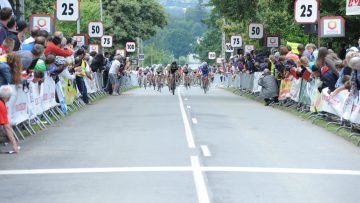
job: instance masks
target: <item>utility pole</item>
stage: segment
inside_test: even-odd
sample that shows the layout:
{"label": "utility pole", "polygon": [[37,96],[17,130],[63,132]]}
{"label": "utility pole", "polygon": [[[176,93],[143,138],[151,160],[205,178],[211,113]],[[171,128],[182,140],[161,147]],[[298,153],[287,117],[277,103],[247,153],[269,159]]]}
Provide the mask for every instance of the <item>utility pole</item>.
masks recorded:
{"label": "utility pole", "polygon": [[102,22],[103,20],[103,9],[102,0],[100,0],[100,18]]}
{"label": "utility pole", "polygon": [[[225,47],[226,39],[226,35],[224,31],[222,33],[222,49],[221,53],[222,57],[226,60],[225,54],[226,46]],[[224,26],[226,23],[226,22],[225,18],[223,18]]]}

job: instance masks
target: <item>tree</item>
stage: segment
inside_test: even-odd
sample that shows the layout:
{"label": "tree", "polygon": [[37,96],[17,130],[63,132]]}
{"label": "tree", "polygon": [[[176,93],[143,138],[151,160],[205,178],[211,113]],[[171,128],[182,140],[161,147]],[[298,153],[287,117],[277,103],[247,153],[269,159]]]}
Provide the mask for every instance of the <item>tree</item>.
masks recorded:
{"label": "tree", "polygon": [[144,65],[146,66],[150,66],[153,64],[167,64],[171,63],[172,60],[174,60],[174,56],[169,52],[159,49],[153,44],[149,44],[144,47],[144,52],[145,56]]}
{"label": "tree", "polygon": [[221,19],[219,19],[219,15],[214,12],[210,14],[209,18],[203,22],[207,25],[208,29],[204,34],[199,40],[194,49],[198,59],[202,60],[200,61],[205,61],[209,63],[213,63],[214,61],[208,59],[208,52],[216,52],[216,53],[218,57],[221,53],[222,45],[222,41],[221,37],[222,35],[220,27],[223,26]]}
{"label": "tree", "polygon": [[152,36],[156,34],[159,28],[165,27],[167,23],[165,13],[162,6],[158,3],[153,0],[105,0],[103,1],[105,12],[111,18],[112,26],[106,27],[106,31],[113,34],[116,38],[118,40],[124,43],[131,40],[132,41],[139,37],[143,39],[147,39]]}

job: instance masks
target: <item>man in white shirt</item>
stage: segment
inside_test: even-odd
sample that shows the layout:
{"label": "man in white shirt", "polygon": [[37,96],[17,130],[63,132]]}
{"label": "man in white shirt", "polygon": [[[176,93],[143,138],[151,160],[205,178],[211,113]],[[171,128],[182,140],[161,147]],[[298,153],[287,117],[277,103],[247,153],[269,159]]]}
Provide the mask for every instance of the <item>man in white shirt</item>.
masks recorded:
{"label": "man in white shirt", "polygon": [[120,95],[116,92],[118,84],[118,78],[120,66],[121,64],[119,60],[121,59],[121,57],[120,55],[116,55],[114,58],[114,61],[113,61],[109,70],[109,79],[110,83],[112,86],[113,93],[112,94],[113,96],[117,96]]}
{"label": "man in white shirt", "polygon": [[38,27],[33,27],[31,30],[31,36],[29,38],[25,39],[23,43],[22,42],[21,50],[26,50],[30,51],[33,47],[35,43],[35,38],[38,37],[39,29]]}

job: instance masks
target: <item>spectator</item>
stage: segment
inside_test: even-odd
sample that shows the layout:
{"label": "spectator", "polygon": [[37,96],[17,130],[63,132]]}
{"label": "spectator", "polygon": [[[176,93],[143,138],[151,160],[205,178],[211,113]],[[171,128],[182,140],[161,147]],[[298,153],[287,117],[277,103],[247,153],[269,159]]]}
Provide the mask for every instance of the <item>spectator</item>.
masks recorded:
{"label": "spectator", "polygon": [[104,66],[104,58],[103,54],[96,54],[96,55],[92,61],[91,65],[90,66],[92,71],[95,72],[99,72],[99,74],[102,70],[103,72]]}
{"label": "spectator", "polygon": [[287,46],[288,52],[286,55],[286,58],[289,59],[293,60],[295,62],[299,61],[299,56],[295,54],[292,52],[292,48],[289,46]]}
{"label": "spectator", "polygon": [[258,83],[262,88],[260,95],[265,101],[265,106],[267,106],[272,102],[278,102],[278,89],[277,84],[274,77],[270,75],[270,71],[269,69],[265,69]]}
{"label": "spectator", "polygon": [[73,51],[71,50],[65,50],[60,48],[62,39],[58,37],[54,37],[51,42],[48,42],[47,46],[44,53],[46,55],[50,53],[51,52],[55,54],[56,56],[60,56],[67,57],[72,55],[73,53]]}
{"label": "spectator", "polygon": [[17,26],[15,17],[13,16],[12,16],[10,21],[9,21],[7,25],[8,29],[8,34],[7,32],[8,37],[13,39],[15,42],[14,48],[13,51],[18,51],[20,49],[21,43],[21,42],[18,36],[19,34],[16,29]]}
{"label": "spectator", "polygon": [[343,43],[341,44],[341,48],[339,52],[339,57],[341,60],[345,60],[346,52],[346,45],[347,44]]}
{"label": "spectator", "polygon": [[335,86],[338,78],[329,68],[325,66],[321,68],[320,68],[315,65],[314,64],[313,71],[313,75],[318,78],[322,81],[322,83],[318,88],[319,92],[322,92],[322,90],[328,87],[330,92],[334,91],[336,88]]}
{"label": "spectator", "polygon": [[[3,43],[0,47],[1,53],[0,51],[0,56],[3,56],[12,52],[13,52],[14,47],[15,45],[15,41],[11,38],[7,37],[7,39],[6,37]],[[0,61],[6,61],[6,55],[4,60],[1,60],[0,58]],[[0,57],[3,58],[5,57]]]}
{"label": "spectator", "polygon": [[246,65],[246,69],[249,73],[253,73],[255,69],[254,65],[252,61],[251,54],[249,53],[247,53],[245,57]]}
{"label": "spectator", "polygon": [[33,47],[35,42],[35,38],[38,37],[39,33],[39,28],[37,27],[33,27],[31,30],[31,36],[25,40],[24,41],[22,44],[21,49],[22,50],[26,50],[31,51],[31,50]]}
{"label": "spectator", "polygon": [[357,47],[358,51],[360,51],[360,38],[359,36],[358,42],[358,46]]}
{"label": "spectator", "polygon": [[327,67],[330,71],[331,69],[332,73],[336,75],[337,76],[339,75],[336,69],[335,64],[335,60],[339,60],[336,55],[330,54],[327,48],[325,47],[321,47],[318,52],[318,56],[316,60],[316,66],[321,69],[324,67]]}
{"label": "spectator", "polygon": [[35,44],[39,44],[43,46],[45,49],[47,46],[47,39],[46,38],[42,36],[39,36],[35,38]]}
{"label": "spectator", "polygon": [[290,52],[289,51],[288,47],[284,46],[280,46],[279,48],[279,52],[280,56],[288,56],[286,55]]}
{"label": "spectator", "polygon": [[9,140],[12,146],[13,150],[14,151],[10,151],[7,153],[19,153],[20,149],[20,148],[17,143],[10,124],[8,118],[8,113],[6,105],[5,105],[9,100],[12,94],[12,89],[10,86],[6,85],[0,87],[0,125],[2,125],[4,130],[5,134]]}
{"label": "spectator", "polygon": [[21,43],[22,43],[23,39],[24,36],[27,31],[28,25],[25,21],[21,20],[18,20],[16,24],[17,24],[17,25],[16,29],[19,34],[18,33],[18,37]]}
{"label": "spectator", "polygon": [[357,57],[353,57],[349,62],[349,66],[353,69],[358,71],[359,69],[360,71],[360,56],[355,56]]}
{"label": "spectator", "polygon": [[121,57],[120,55],[116,55],[114,58],[113,63],[112,61],[111,67],[109,71],[109,81],[112,87],[112,95],[115,96],[119,96],[119,95],[116,91],[118,87],[118,78],[120,74],[120,66],[121,64],[119,60],[121,59]]}
{"label": "spectator", "polygon": [[314,64],[318,56],[318,51],[315,45],[311,43],[309,44],[307,44],[305,49],[308,51],[309,55],[310,65]]}
{"label": "spectator", "polygon": [[76,77],[76,83],[79,90],[82,96],[84,103],[89,104],[89,99],[87,93],[87,89],[85,83],[84,78],[86,75],[87,69],[91,69],[88,66],[88,65],[85,60],[85,52],[83,49],[79,49],[76,53],[75,64],[77,66],[76,71],[79,72]]}
{"label": "spectator", "polygon": [[0,10],[0,45],[4,44],[3,43],[3,42],[8,35],[8,30],[7,25],[8,23],[11,19],[12,13],[12,9],[7,7],[5,7]]}
{"label": "spectator", "polygon": [[10,83],[11,84],[19,85],[21,83],[21,79],[22,75],[21,73],[23,68],[22,65],[21,61],[21,57],[19,53],[18,53],[15,52],[8,55],[8,64],[10,68],[10,72],[11,76]]}
{"label": "spectator", "polygon": [[303,44],[299,44],[297,48],[297,49],[299,53],[298,57],[301,58],[304,54],[305,50],[305,46]]}
{"label": "spectator", "polygon": [[34,60],[38,58],[42,55],[44,51],[44,47],[42,45],[36,44],[32,49],[31,51],[25,50],[21,50],[17,52],[21,55],[21,58],[24,70],[26,70],[28,69],[33,65],[31,69],[33,69],[35,65],[36,64],[32,64]]}

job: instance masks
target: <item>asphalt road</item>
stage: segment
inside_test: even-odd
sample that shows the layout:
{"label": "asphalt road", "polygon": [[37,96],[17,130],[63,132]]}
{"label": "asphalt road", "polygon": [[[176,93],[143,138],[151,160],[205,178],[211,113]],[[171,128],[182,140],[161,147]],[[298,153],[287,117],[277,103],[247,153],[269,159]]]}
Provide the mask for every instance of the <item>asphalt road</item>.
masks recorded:
{"label": "asphalt road", "polygon": [[360,149],[342,139],[292,115],[218,89],[213,88],[206,96],[198,87],[187,91],[183,87],[174,97],[166,90],[161,93],[151,90],[138,89],[126,93],[118,97],[109,97],[77,113],[22,143],[22,150],[20,155],[10,155],[0,154],[0,203],[7,203],[69,203],[117,202],[126,203],[202,203],[283,202],[346,203],[359,202],[360,172]]}

